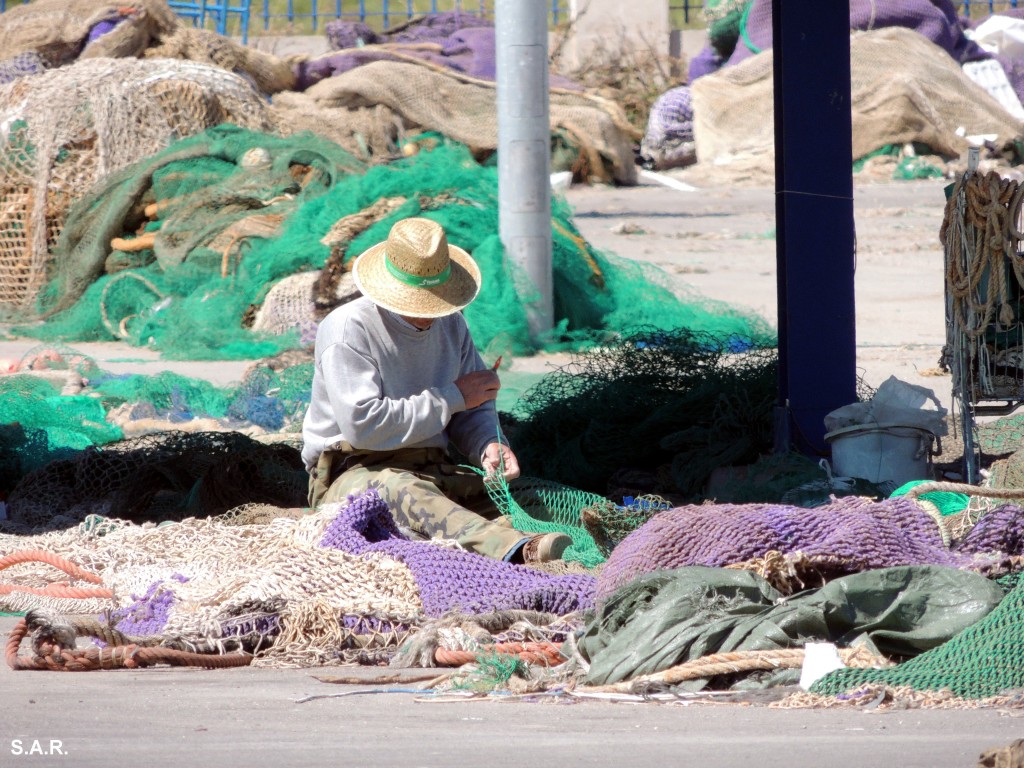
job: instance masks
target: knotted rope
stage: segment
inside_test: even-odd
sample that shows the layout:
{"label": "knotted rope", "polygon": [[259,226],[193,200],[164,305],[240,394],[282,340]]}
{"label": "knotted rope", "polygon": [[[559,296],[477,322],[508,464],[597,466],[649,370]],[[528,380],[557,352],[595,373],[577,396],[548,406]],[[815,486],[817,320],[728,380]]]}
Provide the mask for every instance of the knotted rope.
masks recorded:
{"label": "knotted rope", "polygon": [[[1024,285],[1024,266],[1016,255],[1016,243],[1024,238],[1016,224],[1020,216],[1024,187],[993,172],[983,175],[970,173],[961,179],[947,202],[944,219],[940,229],[940,240],[946,244],[946,282],[958,326],[970,337],[977,338],[986,331],[998,307],[999,321],[1003,326],[1012,325],[1015,320],[1005,277],[1007,264],[1011,265],[1019,285]],[[975,293],[984,277],[988,280],[984,300],[979,302]],[[964,224],[969,225],[974,231],[965,229]]]}
{"label": "knotted rope", "polygon": [[[98,669],[139,668],[160,664],[175,666],[201,667],[211,669],[251,665],[252,655],[245,653],[231,653],[221,654],[183,649],[184,643],[159,637],[130,637],[89,618],[68,618],[61,623],[39,611],[31,611],[11,630],[6,647],[6,661],[11,670],[89,671]],[[84,635],[98,636],[105,641],[117,643],[104,648],[75,649],[75,637]],[[20,645],[31,629],[33,654],[19,656]]]}

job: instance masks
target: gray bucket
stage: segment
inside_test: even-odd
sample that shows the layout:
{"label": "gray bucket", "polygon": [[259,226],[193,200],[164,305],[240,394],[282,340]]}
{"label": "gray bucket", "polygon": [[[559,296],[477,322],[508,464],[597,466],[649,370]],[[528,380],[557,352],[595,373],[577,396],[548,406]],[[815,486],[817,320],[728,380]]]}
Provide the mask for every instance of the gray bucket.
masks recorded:
{"label": "gray bucket", "polygon": [[931,460],[935,433],[920,427],[895,424],[860,424],[841,428],[825,434],[825,441],[831,445],[833,471],[836,476],[860,478],[876,483],[891,481],[898,487],[909,481],[933,479]]}

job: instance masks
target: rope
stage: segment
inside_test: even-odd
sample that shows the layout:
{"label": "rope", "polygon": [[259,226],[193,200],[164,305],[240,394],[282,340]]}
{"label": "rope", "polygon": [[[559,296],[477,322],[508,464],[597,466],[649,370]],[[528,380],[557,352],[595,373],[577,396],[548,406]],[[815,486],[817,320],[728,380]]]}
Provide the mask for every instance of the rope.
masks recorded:
{"label": "rope", "polygon": [[[796,668],[802,667],[805,653],[803,648],[770,650],[724,652],[706,656],[677,665],[665,670],[613,684],[578,689],[587,692],[633,693],[653,684],[662,685],[671,685],[685,681],[751,671]],[[838,649],[839,656],[847,666],[867,667],[879,665],[883,661],[861,648],[853,649]]]}
{"label": "rope", "polygon": [[59,568],[72,577],[95,584],[102,584],[102,578],[94,573],[89,572],[59,555],[42,550],[35,549],[31,550],[20,550],[0,558],[0,571],[13,565],[25,562],[44,562]]}
{"label": "rope", "polygon": [[455,667],[475,662],[495,654],[516,656],[520,661],[530,664],[541,664],[547,666],[557,666],[566,660],[560,651],[560,644],[549,642],[507,642],[487,646],[487,650],[482,652],[436,648],[434,655],[435,662],[438,666]]}
{"label": "rope", "polygon": [[921,483],[908,490],[905,496],[921,503],[916,497],[931,492],[946,492],[1002,499],[1024,499],[1024,489],[1016,488],[987,488],[975,485],[940,481]]}
{"label": "rope", "polygon": [[[993,171],[985,175],[969,174],[959,180],[947,203],[939,238],[947,245],[946,272],[946,285],[953,302],[955,320],[961,331],[972,339],[985,334],[998,308],[1000,325],[1008,326],[1014,323],[1013,309],[1009,302],[1006,267],[1010,263],[1019,285],[1024,286],[1024,264],[1016,256],[1016,243],[1024,237],[1016,225],[1024,198],[1024,188]],[[976,237],[973,242],[962,236],[961,227],[965,220],[974,228]],[[983,279],[988,279],[984,301],[978,301],[975,292]],[[958,210],[963,197],[964,210]],[[971,254],[972,244],[977,251]]]}
{"label": "rope", "polygon": [[[34,644],[34,656],[18,656],[22,641],[29,632],[30,616],[20,620],[10,633],[6,647],[6,661],[11,670],[89,671],[100,669],[131,668],[142,668],[158,664],[214,669],[245,666],[251,664],[253,656],[246,653],[234,653],[221,655],[205,654],[164,647],[144,647],[136,642],[104,648],[91,648],[80,650],[65,647],[51,636],[56,633],[54,626],[43,621],[37,629]],[[66,633],[61,633],[61,640],[66,643],[68,639]],[[64,626],[56,629],[68,629]]]}
{"label": "rope", "polygon": [[34,587],[18,585],[0,585],[0,595],[18,593],[26,593],[40,596],[78,599],[101,598],[108,599],[113,597],[113,591],[103,587],[74,587],[70,585],[61,583],[56,583],[41,587]]}

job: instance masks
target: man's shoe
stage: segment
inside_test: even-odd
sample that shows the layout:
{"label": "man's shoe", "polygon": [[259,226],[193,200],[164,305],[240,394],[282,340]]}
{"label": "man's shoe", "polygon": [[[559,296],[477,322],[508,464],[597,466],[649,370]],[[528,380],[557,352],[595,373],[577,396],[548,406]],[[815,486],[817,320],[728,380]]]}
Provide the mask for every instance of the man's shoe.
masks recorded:
{"label": "man's shoe", "polygon": [[525,542],[522,549],[522,557],[525,564],[548,562],[561,559],[565,551],[573,542],[571,537],[562,533],[536,534]]}

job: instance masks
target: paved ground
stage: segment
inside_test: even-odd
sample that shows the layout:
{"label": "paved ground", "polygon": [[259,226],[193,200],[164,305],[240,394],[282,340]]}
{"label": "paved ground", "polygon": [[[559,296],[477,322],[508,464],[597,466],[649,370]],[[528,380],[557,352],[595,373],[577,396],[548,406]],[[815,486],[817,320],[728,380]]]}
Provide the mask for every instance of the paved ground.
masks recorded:
{"label": "paved ground", "polygon": [[[319,683],[313,675],[338,671],[241,669],[214,671],[163,668],[82,673],[13,672],[4,664],[0,676],[4,713],[0,718],[0,765],[149,766],[226,765],[485,766],[670,765],[786,767],[807,766],[967,768],[976,765],[981,750],[1005,745],[1023,734],[1019,719],[1009,712],[908,710],[889,713],[829,710],[779,710],[733,703],[622,704],[594,701],[570,704],[561,699],[440,701],[407,693],[365,693],[365,688]],[[592,243],[623,256],[650,260],[679,275],[700,295],[748,308],[775,322],[774,193],[764,188],[705,189],[692,194],[644,184],[630,189],[578,188],[567,191],[582,232]],[[931,388],[948,407],[950,379],[934,372],[944,338],[942,253],[938,243],[943,181],[858,186],[856,193],[857,237],[858,362],[866,382],[875,387],[890,375]],[[167,363],[148,351],[109,345],[79,345],[109,371],[155,371],[166,368],[225,384],[239,379],[246,363]],[[19,357],[33,342],[0,341],[0,357]],[[514,362],[519,370],[539,371],[561,362],[557,357]],[[299,702],[304,696],[342,693],[353,695]],[[0,619],[0,633],[7,634],[15,619]],[[828,258],[828,235],[822,232],[822,258]]]}
{"label": "paved ground", "polygon": [[[233,669],[213,671],[161,667],[76,673],[12,671],[4,664],[0,676],[4,713],[0,720],[0,765],[106,768],[113,766],[183,767],[196,765],[297,767],[329,765],[393,767],[504,766],[669,766],[797,768],[827,764],[851,768],[973,768],[983,750],[1006,746],[1021,735],[1020,713],[989,710],[911,710],[882,712],[778,709],[732,703],[617,703],[539,698],[529,702],[497,699],[453,700],[371,686],[341,686],[319,682],[313,675],[338,674],[338,669],[302,670]],[[15,620],[0,618],[0,634],[7,633]],[[305,697],[347,695],[300,702]]]}

